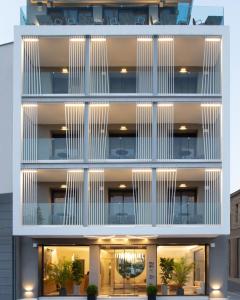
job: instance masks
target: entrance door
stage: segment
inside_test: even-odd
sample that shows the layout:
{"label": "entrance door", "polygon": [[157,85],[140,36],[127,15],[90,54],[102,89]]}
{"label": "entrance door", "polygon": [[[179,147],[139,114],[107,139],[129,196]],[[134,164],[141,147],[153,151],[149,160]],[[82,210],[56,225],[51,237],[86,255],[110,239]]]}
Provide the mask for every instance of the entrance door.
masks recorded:
{"label": "entrance door", "polygon": [[196,217],[197,212],[196,211],[197,193],[196,189],[177,189],[176,191],[175,206],[175,222],[178,224],[193,224],[197,221]]}
{"label": "entrance door", "polygon": [[146,270],[145,266],[146,258],[146,248],[125,248],[113,247],[109,248],[106,246],[101,249],[100,257],[101,263],[101,294],[110,295],[138,295],[145,294],[146,284]]}

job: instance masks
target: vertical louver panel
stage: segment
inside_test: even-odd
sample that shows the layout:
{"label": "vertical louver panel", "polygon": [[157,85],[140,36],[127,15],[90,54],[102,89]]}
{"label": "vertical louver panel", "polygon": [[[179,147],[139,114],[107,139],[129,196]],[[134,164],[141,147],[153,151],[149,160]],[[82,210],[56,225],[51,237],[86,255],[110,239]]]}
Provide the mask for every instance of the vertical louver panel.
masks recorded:
{"label": "vertical louver panel", "polygon": [[139,93],[152,93],[153,91],[153,41],[152,37],[146,36],[144,37],[138,37],[137,40],[137,69],[136,80],[137,84],[136,87],[136,92]]}
{"label": "vertical louver panel", "polygon": [[39,43],[39,39],[35,36],[25,36],[23,39],[23,93],[26,94],[35,94],[33,95],[41,94],[41,86],[40,65]]}
{"label": "vertical louver panel", "polygon": [[158,169],[157,172],[157,224],[173,224],[174,222],[175,199],[176,187],[176,179],[177,173],[176,169]]}
{"label": "vertical louver panel", "polygon": [[221,222],[221,170],[215,169],[206,169],[205,172],[205,224],[220,224]]}
{"label": "vertical louver panel", "polygon": [[23,170],[21,176],[22,174],[22,204],[23,224],[26,225],[33,225],[37,224],[37,171],[35,170]]}
{"label": "vertical louver panel", "polygon": [[82,36],[74,36],[69,39],[69,71],[68,92],[70,94],[84,94],[85,80],[85,75],[84,77],[85,71],[85,38]]}
{"label": "vertical louver panel", "polygon": [[146,160],[151,160],[152,152],[152,145],[151,141],[152,135],[152,104],[150,103],[140,103],[136,105],[136,157],[137,159]]}
{"label": "vertical louver panel", "polygon": [[161,104],[159,103],[157,107],[157,158],[160,160],[166,160],[173,159],[173,142],[174,120],[174,108],[173,104]]}
{"label": "vertical louver panel", "polygon": [[147,170],[141,170],[135,169],[137,170],[132,170],[133,195],[134,199],[135,215],[135,223],[138,224],[150,224],[151,222],[151,203],[152,191],[151,187],[152,175],[151,170],[145,169]]}
{"label": "vertical louver panel", "polygon": [[205,38],[204,53],[203,66],[202,87],[202,94],[220,94],[221,92],[221,39],[219,38]]}
{"label": "vertical louver panel", "polygon": [[89,206],[88,204],[89,211],[88,215],[89,225],[100,225],[104,224],[105,209],[104,208],[105,204],[104,203],[104,170],[92,169],[93,170],[89,170]]}
{"label": "vertical louver panel", "polygon": [[173,94],[174,92],[174,38],[170,36],[159,36],[158,41],[158,93],[161,94]]}
{"label": "vertical louver panel", "polygon": [[92,160],[101,160],[106,159],[107,153],[107,149],[108,127],[109,103],[91,103],[89,107],[89,159]]}
{"label": "vertical louver panel", "polygon": [[83,158],[83,153],[84,141],[83,143],[84,135],[84,104],[82,103],[72,103],[70,104],[65,104],[65,115],[66,129],[67,127],[66,134],[67,155],[67,159],[75,159],[82,160]]}
{"label": "vertical louver panel", "polygon": [[72,170],[67,172],[66,193],[65,197],[64,210],[64,214],[63,223],[66,225],[82,225],[83,221],[82,222],[83,214],[83,170]]}
{"label": "vertical louver panel", "polygon": [[109,93],[109,81],[108,66],[107,45],[107,41],[105,37],[92,37],[90,43],[90,93],[93,94],[102,94]]}
{"label": "vertical louver panel", "polygon": [[37,160],[37,137],[38,107],[36,104],[23,104],[22,107],[22,160],[25,161],[29,162],[33,162]]}
{"label": "vertical louver panel", "polygon": [[220,159],[221,157],[221,105],[219,104],[203,103],[202,105],[201,103],[202,115],[202,125],[203,131],[204,153],[204,158],[207,160],[216,159]]}

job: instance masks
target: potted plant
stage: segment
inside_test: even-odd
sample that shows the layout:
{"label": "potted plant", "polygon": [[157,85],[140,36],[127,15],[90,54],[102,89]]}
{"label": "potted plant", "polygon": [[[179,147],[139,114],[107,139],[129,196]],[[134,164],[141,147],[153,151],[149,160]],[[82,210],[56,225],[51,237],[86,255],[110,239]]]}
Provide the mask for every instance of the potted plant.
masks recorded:
{"label": "potted plant", "polygon": [[187,261],[185,257],[183,257],[176,261],[174,263],[174,269],[172,278],[174,281],[176,285],[177,289],[177,295],[179,296],[183,296],[184,294],[184,287],[186,284],[188,280],[188,277],[190,273],[193,268],[194,264],[192,263],[187,263]]}
{"label": "potted plant", "polygon": [[80,293],[80,287],[81,281],[83,277],[83,264],[81,260],[79,259],[74,259],[76,260],[72,261],[71,272],[72,270],[72,279],[74,284],[73,287],[73,295],[79,295]]}
{"label": "potted plant", "polygon": [[56,264],[50,264],[48,270],[48,274],[49,278],[55,282],[58,288],[60,297],[61,296],[65,296],[67,295],[66,284],[67,280],[71,278],[71,262],[63,260]]}
{"label": "potted plant", "polygon": [[174,259],[172,258],[166,258],[162,257],[164,258],[160,258],[160,262],[161,274],[160,272],[162,284],[161,287],[163,296],[164,295],[168,295],[169,291],[169,287],[168,286],[169,282],[172,278],[174,267]]}
{"label": "potted plant", "polygon": [[157,288],[157,286],[151,284],[147,286],[147,290],[148,300],[156,300]]}
{"label": "potted plant", "polygon": [[88,286],[87,289],[87,299],[90,300],[96,300],[96,298],[98,294],[98,287],[95,285],[92,284]]}

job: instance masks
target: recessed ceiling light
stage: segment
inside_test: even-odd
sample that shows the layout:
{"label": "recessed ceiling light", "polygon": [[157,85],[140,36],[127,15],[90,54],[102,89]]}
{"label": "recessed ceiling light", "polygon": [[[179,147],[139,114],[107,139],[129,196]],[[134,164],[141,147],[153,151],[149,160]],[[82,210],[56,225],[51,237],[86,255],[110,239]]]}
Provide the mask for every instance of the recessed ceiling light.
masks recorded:
{"label": "recessed ceiling light", "polygon": [[121,131],[127,131],[128,130],[126,126],[122,125],[120,128]]}
{"label": "recessed ceiling light", "polygon": [[182,67],[179,72],[179,73],[184,74],[188,73],[187,69],[184,67]]}
{"label": "recessed ceiling light", "polygon": [[128,73],[127,68],[122,68],[120,72],[120,73],[124,74]]}
{"label": "recessed ceiling light", "polygon": [[184,183],[182,183],[178,186],[181,188],[186,188],[188,186]]}
{"label": "recessed ceiling light", "polygon": [[63,184],[60,186],[60,188],[65,189],[67,188],[67,185]]}
{"label": "recessed ceiling light", "polygon": [[187,127],[185,125],[181,125],[179,128],[179,130],[187,130]]}
{"label": "recessed ceiling light", "polygon": [[120,183],[119,188],[124,189],[126,188],[126,185],[125,184],[121,184]]}
{"label": "recessed ceiling light", "polygon": [[66,126],[62,126],[61,129],[61,130],[66,131],[68,130]]}
{"label": "recessed ceiling light", "polygon": [[68,74],[68,69],[66,68],[62,68],[62,73],[64,74]]}

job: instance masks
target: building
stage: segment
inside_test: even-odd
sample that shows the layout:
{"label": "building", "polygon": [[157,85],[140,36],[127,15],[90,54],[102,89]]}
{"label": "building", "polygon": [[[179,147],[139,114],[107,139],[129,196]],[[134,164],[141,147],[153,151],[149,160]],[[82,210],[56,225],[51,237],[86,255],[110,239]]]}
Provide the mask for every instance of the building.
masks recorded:
{"label": "building", "polygon": [[[227,236],[230,232],[229,217],[229,37],[228,28],[223,25],[223,12],[221,8],[193,7],[191,1],[105,1],[89,0],[77,1],[31,1],[27,3],[26,15],[22,10],[22,26],[15,27],[14,52],[13,112],[13,231],[16,251],[15,286],[17,299],[34,298],[47,299],[59,295],[85,295],[88,283],[98,285],[100,299],[112,296],[144,297],[149,283],[157,284],[159,296],[164,300],[166,292],[161,278],[160,258],[173,258],[175,262],[189,265],[189,273],[184,288],[184,295],[199,299],[217,298],[226,299],[228,271],[228,249]],[[56,272],[78,259],[82,277],[80,287],[76,287],[70,276],[62,286],[53,276],[53,265]],[[178,281],[175,276],[168,284],[168,297],[176,299]]]}
{"label": "building", "polygon": [[240,231],[240,192],[239,190],[231,194],[231,232],[229,244],[229,255],[230,253],[229,260],[229,289],[235,291],[235,290],[239,290],[240,286]]}

